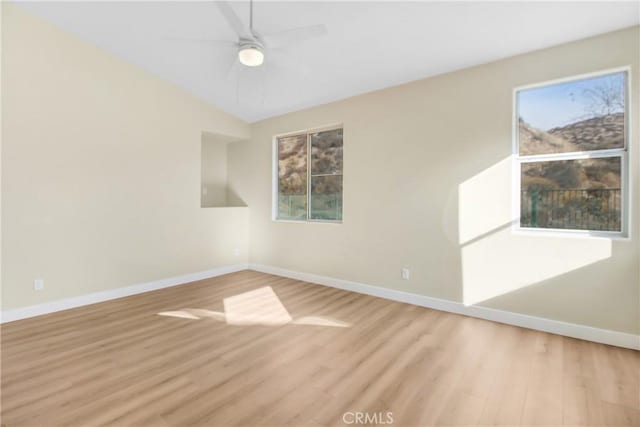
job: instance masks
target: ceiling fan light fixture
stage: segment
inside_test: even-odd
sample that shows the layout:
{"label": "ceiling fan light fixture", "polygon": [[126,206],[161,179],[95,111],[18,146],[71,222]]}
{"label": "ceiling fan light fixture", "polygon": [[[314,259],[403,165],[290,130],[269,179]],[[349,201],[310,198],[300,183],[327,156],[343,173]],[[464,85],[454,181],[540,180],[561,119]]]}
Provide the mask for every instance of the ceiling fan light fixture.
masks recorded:
{"label": "ceiling fan light fixture", "polygon": [[264,61],[264,54],[261,46],[257,44],[249,44],[240,46],[238,53],[239,60],[243,65],[251,67],[256,67],[262,65]]}

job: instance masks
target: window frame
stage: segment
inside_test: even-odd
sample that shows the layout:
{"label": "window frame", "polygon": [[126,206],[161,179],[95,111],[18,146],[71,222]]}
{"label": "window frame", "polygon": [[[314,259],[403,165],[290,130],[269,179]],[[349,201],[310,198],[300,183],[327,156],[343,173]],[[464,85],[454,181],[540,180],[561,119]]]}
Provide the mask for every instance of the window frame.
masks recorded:
{"label": "window frame", "polygon": [[[272,221],[276,222],[291,223],[313,223],[336,224],[342,224],[344,220],[344,126],[341,124],[334,124],[308,129],[278,134],[273,136],[272,143]],[[311,134],[321,132],[329,131],[338,129],[343,129],[343,166],[341,174],[334,174],[326,176],[341,176],[343,184],[342,195],[342,205],[341,220],[310,219],[311,202]],[[307,203],[306,219],[281,219],[278,217],[279,191],[279,152],[278,139],[283,137],[299,135],[306,135],[307,151],[307,191],[306,195]]]}
{"label": "window frame", "polygon": [[[631,178],[631,165],[629,160],[633,155],[631,123],[632,112],[631,66],[613,68],[530,84],[514,87],[512,93],[512,230],[512,234],[573,237],[604,237],[614,239],[629,240],[631,235],[631,196],[633,192]],[[625,145],[621,148],[595,150],[576,152],[527,155],[520,155],[519,146],[519,114],[518,95],[521,91],[588,79],[625,72],[625,94],[624,127]],[[597,158],[611,158],[619,156],[621,163],[621,231],[615,231],[525,227],[521,227],[521,164],[545,161],[574,160]]]}

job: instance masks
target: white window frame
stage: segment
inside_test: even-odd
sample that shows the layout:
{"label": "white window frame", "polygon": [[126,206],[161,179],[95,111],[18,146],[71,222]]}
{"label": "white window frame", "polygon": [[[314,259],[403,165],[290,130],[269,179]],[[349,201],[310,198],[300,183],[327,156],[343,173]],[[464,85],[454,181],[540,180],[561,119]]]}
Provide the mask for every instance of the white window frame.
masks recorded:
{"label": "white window frame", "polygon": [[[512,230],[514,234],[577,237],[605,237],[614,239],[629,240],[631,233],[631,201],[632,187],[629,158],[633,158],[631,126],[632,111],[631,88],[631,66],[625,66],[531,84],[515,87],[512,94],[513,111],[512,122],[512,180],[513,184],[512,193],[512,219],[513,217]],[[625,80],[625,144],[624,148],[594,150],[579,152],[530,155],[520,155],[519,148],[519,125],[518,95],[520,91],[587,79],[622,72],[626,73]],[[621,157],[621,231],[585,230],[554,228],[544,228],[524,227],[520,226],[521,204],[521,167],[523,163],[560,160],[576,160],[592,158],[610,158],[613,157]]]}
{"label": "white window frame", "polygon": [[[344,128],[343,124],[333,124],[320,127],[290,132],[274,135],[272,139],[272,221],[286,223],[295,223],[299,224],[304,223],[342,224],[344,220],[344,145]],[[338,129],[343,129],[343,169],[341,174],[343,182],[342,203],[342,210],[341,215],[342,219],[335,220],[310,219],[310,212],[311,206],[310,202],[311,192],[311,146],[310,142],[311,134],[321,132],[335,130]],[[307,140],[307,212],[306,219],[294,220],[296,219],[282,219],[278,218],[278,178],[279,174],[278,153],[278,139],[284,137],[298,135],[306,134]]]}

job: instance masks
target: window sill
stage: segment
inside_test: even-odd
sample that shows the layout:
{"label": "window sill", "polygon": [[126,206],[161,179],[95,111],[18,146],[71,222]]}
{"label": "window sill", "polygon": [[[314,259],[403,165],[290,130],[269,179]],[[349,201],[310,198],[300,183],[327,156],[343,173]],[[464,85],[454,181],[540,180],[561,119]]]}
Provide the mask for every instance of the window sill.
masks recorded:
{"label": "window sill", "polygon": [[248,209],[248,206],[234,206],[228,205],[230,206],[201,206],[200,209],[205,210],[225,209]]}
{"label": "window sill", "polygon": [[619,232],[596,231],[580,230],[556,229],[544,228],[523,228],[516,226],[511,229],[511,234],[515,236],[527,236],[561,238],[594,239],[607,239],[619,241],[630,241],[631,239],[627,233]]}
{"label": "window sill", "polygon": [[337,221],[329,220],[292,220],[276,219],[272,219],[273,222],[282,223],[287,223],[304,224],[308,223],[315,224],[327,224],[340,225],[344,222],[341,220],[335,220]]}

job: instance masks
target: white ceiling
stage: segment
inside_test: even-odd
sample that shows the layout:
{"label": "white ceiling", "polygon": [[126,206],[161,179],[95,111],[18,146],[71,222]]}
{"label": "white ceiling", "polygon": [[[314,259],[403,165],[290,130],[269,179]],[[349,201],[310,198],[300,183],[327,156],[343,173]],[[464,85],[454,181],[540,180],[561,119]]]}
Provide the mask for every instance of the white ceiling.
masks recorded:
{"label": "white ceiling", "polygon": [[[235,40],[235,35],[212,2],[181,2],[35,2],[21,3],[22,7],[80,37],[183,88],[216,106],[250,122],[422,78],[638,24],[640,20],[640,2],[340,2],[275,2],[259,1],[255,4],[254,27],[263,34],[300,26],[324,23],[328,29],[328,36],[267,53],[265,66],[256,70],[238,65],[234,49],[196,43],[192,44],[168,40],[166,36],[193,37]],[[232,6],[244,21],[248,21],[248,2],[234,2]]]}

